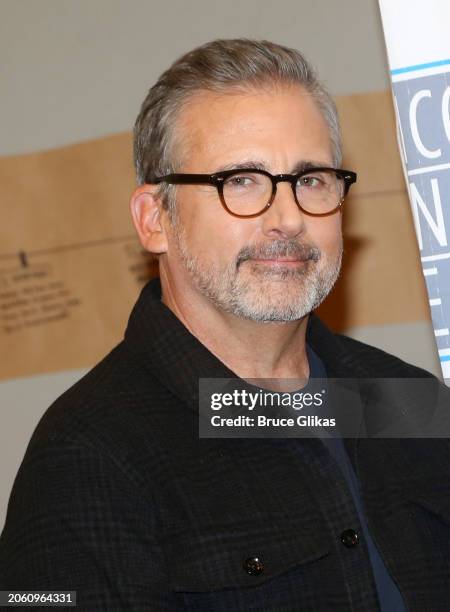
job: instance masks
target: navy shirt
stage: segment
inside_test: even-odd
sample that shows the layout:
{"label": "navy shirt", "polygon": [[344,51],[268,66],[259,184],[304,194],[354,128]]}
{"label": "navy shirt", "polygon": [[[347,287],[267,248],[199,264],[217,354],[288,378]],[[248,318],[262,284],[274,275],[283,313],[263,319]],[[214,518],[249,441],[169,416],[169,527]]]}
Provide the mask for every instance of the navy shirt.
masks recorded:
{"label": "navy shirt", "polygon": [[[382,612],[407,612],[400,592],[390,575],[372,538],[364,515],[358,481],[354,470],[344,445],[342,438],[320,438],[339,465],[351,492],[367,544],[367,545]],[[326,378],[327,374],[324,364],[317,354],[307,345],[307,352],[311,378]]]}

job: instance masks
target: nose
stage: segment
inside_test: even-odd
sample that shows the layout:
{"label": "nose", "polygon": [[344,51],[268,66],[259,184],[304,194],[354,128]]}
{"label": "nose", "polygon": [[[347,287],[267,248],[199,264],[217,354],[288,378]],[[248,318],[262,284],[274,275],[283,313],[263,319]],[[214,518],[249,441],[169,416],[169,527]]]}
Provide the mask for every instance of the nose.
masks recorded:
{"label": "nose", "polygon": [[305,216],[298,206],[295,200],[291,184],[284,181],[277,184],[277,190],[273,202],[267,211],[262,215],[263,231],[266,236],[273,238],[292,238],[301,234],[305,229]]}

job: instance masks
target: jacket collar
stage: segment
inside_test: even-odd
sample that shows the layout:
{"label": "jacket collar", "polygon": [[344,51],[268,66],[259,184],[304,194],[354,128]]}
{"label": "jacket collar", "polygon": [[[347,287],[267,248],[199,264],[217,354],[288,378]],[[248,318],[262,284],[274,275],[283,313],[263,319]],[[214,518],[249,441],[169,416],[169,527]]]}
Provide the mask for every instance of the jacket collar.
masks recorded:
{"label": "jacket collar", "polygon": [[[190,405],[198,399],[198,378],[237,378],[236,374],[230,370],[195,337],[188,330],[175,315],[161,300],[161,288],[159,279],[153,279],[145,285],[132,311],[125,334],[125,342],[132,351],[141,354],[147,367],[160,383],[171,390],[182,401]],[[354,356],[344,349],[341,342],[316,315],[311,313],[307,330],[307,342],[324,362],[327,374],[331,378],[366,377],[368,374]]]}

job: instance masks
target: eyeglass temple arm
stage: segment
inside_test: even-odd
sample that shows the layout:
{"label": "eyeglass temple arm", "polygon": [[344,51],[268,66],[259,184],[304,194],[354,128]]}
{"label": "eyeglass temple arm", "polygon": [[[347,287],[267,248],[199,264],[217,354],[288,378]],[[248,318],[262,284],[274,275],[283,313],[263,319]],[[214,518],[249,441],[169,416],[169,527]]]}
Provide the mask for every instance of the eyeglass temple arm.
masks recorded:
{"label": "eyeglass temple arm", "polygon": [[158,184],[162,182],[166,182],[170,184],[216,184],[216,182],[221,181],[220,177],[216,177],[215,175],[195,174],[169,174],[164,176],[158,177],[148,177],[148,183],[153,184]]}

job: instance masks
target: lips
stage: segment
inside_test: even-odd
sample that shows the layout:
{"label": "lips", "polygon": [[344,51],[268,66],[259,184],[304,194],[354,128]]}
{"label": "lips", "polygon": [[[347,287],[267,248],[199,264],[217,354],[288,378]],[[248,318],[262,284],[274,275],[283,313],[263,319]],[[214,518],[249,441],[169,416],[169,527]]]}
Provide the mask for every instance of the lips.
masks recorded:
{"label": "lips", "polygon": [[268,244],[260,245],[254,245],[244,248],[239,252],[236,263],[237,269],[244,261],[252,261],[256,263],[278,266],[292,266],[301,264],[311,260],[317,262],[320,258],[320,250],[316,247],[306,244],[300,244],[293,240],[291,241],[274,241]]}
{"label": "lips", "polygon": [[263,262],[280,263],[298,263],[307,261],[311,258],[300,259],[296,258],[297,259],[277,258],[253,258],[253,261]]}
{"label": "lips", "polygon": [[309,261],[314,259],[310,256],[305,256],[299,257],[252,257],[247,260],[259,264],[264,264],[276,266],[296,266],[304,264]]}

